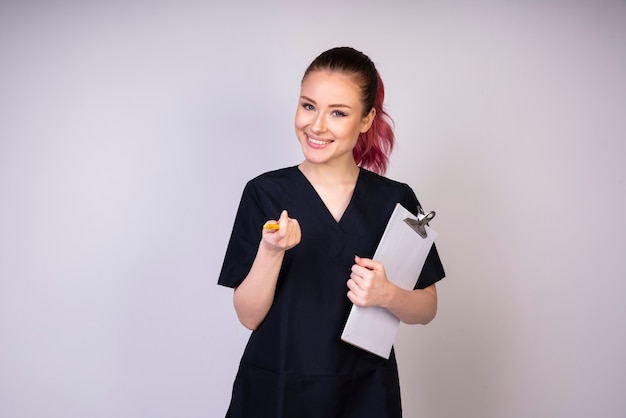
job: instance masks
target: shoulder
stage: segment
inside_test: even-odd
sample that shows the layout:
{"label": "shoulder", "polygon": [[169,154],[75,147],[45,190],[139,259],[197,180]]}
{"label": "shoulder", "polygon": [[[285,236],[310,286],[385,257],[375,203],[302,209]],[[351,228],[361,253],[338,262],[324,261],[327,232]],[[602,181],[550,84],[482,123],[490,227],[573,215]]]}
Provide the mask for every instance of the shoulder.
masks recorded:
{"label": "shoulder", "polygon": [[368,190],[368,194],[371,194],[400,203],[410,211],[416,215],[420,204],[412,188],[406,183],[391,179],[365,169],[361,168],[361,174],[363,183]]}
{"label": "shoulder", "polygon": [[266,172],[255,177],[248,181],[245,188],[249,191],[264,189],[262,190],[277,188],[287,180],[297,177],[297,166],[292,166]]}
{"label": "shoulder", "polygon": [[405,183],[391,179],[365,169],[361,168],[361,175],[364,183],[370,188],[380,189],[381,191],[385,191],[391,193],[408,193],[413,194],[411,187],[406,183]]}
{"label": "shoulder", "polygon": [[260,184],[269,183],[277,181],[281,181],[290,178],[292,178],[297,175],[297,166],[292,166],[269,171],[261,174],[255,177],[248,182],[250,184]]}
{"label": "shoulder", "polygon": [[361,168],[361,175],[365,180],[374,184],[379,184],[388,187],[408,187],[407,183],[403,183],[389,178],[368,170],[364,168]]}

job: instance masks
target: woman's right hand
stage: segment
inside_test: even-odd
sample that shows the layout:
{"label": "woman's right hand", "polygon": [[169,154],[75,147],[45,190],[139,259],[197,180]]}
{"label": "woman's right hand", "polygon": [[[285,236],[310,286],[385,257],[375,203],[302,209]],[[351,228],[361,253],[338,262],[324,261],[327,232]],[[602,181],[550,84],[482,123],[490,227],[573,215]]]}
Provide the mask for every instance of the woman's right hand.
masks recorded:
{"label": "woman's right hand", "polygon": [[234,305],[240,322],[248,329],[255,330],[264,319],[269,311],[273,302],[278,276],[286,250],[292,248],[300,242],[301,232],[298,220],[289,218],[287,211],[283,210],[278,221],[269,221],[268,224],[279,224],[279,229],[263,229],[262,237],[256,257],[248,274],[241,284],[234,290]]}
{"label": "woman's right hand", "polygon": [[279,229],[264,229],[263,231],[261,245],[265,246],[267,249],[277,251],[285,251],[299,244],[301,239],[301,232],[299,224],[297,220],[293,218],[289,218],[287,210],[283,210],[278,221],[268,221],[268,224],[279,224]]}

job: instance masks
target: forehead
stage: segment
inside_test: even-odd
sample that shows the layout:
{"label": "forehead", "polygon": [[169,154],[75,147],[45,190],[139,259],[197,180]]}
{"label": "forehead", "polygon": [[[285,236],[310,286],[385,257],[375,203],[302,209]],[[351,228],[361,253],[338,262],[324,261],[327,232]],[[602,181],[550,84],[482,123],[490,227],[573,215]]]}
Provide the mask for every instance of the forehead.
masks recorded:
{"label": "forehead", "polygon": [[361,89],[357,82],[355,77],[341,72],[322,70],[311,71],[303,80],[301,87],[301,95],[306,96],[317,101],[337,103],[344,103],[353,105],[361,102]]}

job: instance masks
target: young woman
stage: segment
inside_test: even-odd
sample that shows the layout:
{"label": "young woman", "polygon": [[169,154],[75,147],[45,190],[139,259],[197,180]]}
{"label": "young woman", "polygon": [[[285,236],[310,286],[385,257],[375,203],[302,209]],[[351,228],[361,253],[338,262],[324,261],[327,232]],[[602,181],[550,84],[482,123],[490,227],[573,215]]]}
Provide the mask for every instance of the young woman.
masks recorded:
{"label": "young woman", "polygon": [[434,318],[437,307],[436,282],[444,277],[444,271],[434,245],[414,290],[403,290],[387,280],[383,265],[371,259],[396,203],[417,214],[419,203],[410,186],[383,177],[395,137],[383,107],[384,88],[375,66],[366,55],[347,46],[325,51],[310,64],[303,77],[294,127],[305,159],[299,165],[262,174],[248,183],[243,193],[218,283],[234,288],[234,306],[241,324],[253,331],[243,355],[235,381],[227,417],[274,418],[320,417],[365,418],[402,417],[396,360],[393,351],[387,360],[343,342],[340,337],[352,304],[385,307],[405,323],[426,324]]}

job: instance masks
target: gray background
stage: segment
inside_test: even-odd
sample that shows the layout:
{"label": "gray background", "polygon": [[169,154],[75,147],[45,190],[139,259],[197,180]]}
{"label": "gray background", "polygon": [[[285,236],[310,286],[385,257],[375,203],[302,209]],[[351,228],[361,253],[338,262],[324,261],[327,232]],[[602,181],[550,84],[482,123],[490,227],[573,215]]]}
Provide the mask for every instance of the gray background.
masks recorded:
{"label": "gray background", "polygon": [[2,418],[79,417],[221,417],[226,409],[236,368],[249,333],[235,320],[230,291],[215,284],[244,182],[263,171],[299,163],[302,157],[292,129],[301,74],[312,58],[329,47],[350,44],[372,56],[386,82],[388,110],[395,120],[398,141],[388,176],[411,184],[427,210],[437,210],[438,245],[449,276],[439,286],[439,316],[428,326],[402,326],[397,344],[406,416],[435,418],[618,417],[626,416],[626,197],[626,3],[622,1],[362,1],[268,2],[4,1],[0,3],[0,411]]}

